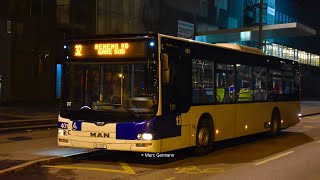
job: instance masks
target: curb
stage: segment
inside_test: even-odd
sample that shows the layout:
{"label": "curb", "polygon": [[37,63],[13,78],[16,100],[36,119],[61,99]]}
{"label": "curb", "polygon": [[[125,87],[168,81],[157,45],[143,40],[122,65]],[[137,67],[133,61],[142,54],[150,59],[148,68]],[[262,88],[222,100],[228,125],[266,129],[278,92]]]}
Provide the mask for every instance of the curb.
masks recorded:
{"label": "curb", "polygon": [[310,116],[319,115],[320,113],[320,112],[318,112],[316,113],[307,114],[300,116],[302,117],[306,117]]}
{"label": "curb", "polygon": [[15,166],[11,167],[6,169],[0,170],[0,177],[3,176],[4,176],[24,170],[32,167],[45,165],[52,164],[69,161],[72,161],[76,159],[86,158],[97,155],[105,153],[107,151],[99,150],[93,150],[86,152],[82,152],[63,157],[52,157],[39,159],[31,161]]}

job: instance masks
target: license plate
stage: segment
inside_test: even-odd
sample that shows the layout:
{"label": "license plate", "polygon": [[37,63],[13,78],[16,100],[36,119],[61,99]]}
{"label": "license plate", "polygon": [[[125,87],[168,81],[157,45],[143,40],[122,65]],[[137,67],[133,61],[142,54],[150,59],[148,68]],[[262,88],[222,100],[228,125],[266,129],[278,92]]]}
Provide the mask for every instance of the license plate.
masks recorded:
{"label": "license plate", "polygon": [[107,148],[106,144],[94,144],[94,148],[97,149],[106,149]]}

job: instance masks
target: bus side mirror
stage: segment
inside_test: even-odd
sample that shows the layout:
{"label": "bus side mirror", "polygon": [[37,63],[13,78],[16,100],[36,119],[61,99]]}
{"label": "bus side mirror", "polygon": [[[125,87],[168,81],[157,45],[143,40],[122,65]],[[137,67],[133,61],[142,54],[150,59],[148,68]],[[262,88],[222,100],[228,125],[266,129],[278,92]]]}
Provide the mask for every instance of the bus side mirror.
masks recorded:
{"label": "bus side mirror", "polygon": [[169,60],[168,55],[164,53],[161,53],[161,57],[160,55],[162,66],[162,82],[167,84],[170,82],[169,78],[170,80],[169,73],[169,62],[168,62]]}

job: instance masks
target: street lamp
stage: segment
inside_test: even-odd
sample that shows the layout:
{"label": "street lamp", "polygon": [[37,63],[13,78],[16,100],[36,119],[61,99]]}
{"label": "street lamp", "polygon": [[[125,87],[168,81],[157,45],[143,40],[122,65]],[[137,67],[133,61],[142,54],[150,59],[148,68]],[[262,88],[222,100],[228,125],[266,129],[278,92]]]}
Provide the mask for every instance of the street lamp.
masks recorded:
{"label": "street lamp", "polygon": [[260,0],[259,9],[260,9],[259,12],[259,37],[258,48],[261,49],[262,49],[262,24],[263,8],[263,0]]}
{"label": "street lamp", "polygon": [[123,78],[124,80],[123,71],[123,66],[121,66],[121,73],[119,75],[120,80],[121,84],[121,92],[120,93],[121,105],[123,105]]}

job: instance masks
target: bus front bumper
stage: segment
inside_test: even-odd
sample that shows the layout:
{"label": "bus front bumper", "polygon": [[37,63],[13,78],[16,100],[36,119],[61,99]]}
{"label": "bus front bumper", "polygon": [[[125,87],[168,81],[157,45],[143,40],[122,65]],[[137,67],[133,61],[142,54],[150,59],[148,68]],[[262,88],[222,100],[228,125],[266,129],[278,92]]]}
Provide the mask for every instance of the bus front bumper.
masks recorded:
{"label": "bus front bumper", "polygon": [[90,149],[98,149],[113,150],[124,151],[145,152],[152,152],[156,153],[162,151],[160,150],[161,146],[161,140],[150,140],[146,141],[142,140],[127,140],[126,139],[124,143],[115,143],[91,142],[79,141],[71,139],[67,139],[66,137],[58,137],[58,146],[67,147],[85,148]]}

